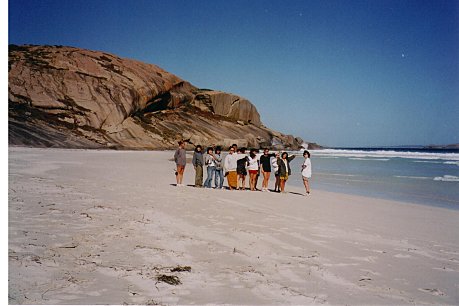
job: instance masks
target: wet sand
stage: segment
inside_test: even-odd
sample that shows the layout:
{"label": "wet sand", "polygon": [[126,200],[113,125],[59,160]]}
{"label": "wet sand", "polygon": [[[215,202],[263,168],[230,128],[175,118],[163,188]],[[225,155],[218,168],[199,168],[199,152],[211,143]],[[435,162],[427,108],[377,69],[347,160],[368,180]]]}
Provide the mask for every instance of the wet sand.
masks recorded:
{"label": "wet sand", "polygon": [[[304,189],[287,186],[288,194],[175,187],[174,164],[170,160],[174,152],[150,152],[38,149],[9,147],[9,184],[8,223],[9,273],[8,295],[10,304],[320,304],[459,304],[459,211],[313,190],[312,196],[304,197]],[[194,171],[189,164],[185,171],[185,183],[190,186],[194,181]]]}

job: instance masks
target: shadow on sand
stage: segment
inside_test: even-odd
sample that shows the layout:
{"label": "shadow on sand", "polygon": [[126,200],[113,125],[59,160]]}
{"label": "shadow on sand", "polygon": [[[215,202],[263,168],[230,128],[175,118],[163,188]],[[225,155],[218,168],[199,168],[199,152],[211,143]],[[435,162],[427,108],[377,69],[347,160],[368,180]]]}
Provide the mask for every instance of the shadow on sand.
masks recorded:
{"label": "shadow on sand", "polygon": [[[186,187],[200,188],[204,188],[206,187],[201,186],[197,187],[196,185],[192,184],[187,184]],[[286,193],[300,196],[304,196],[304,194],[296,192],[288,192]],[[177,187],[177,184],[175,183],[172,183],[168,185],[172,186]],[[273,193],[281,193],[276,191],[275,191],[272,189],[268,190]],[[229,188],[225,186],[222,188],[225,190],[229,190]],[[250,191],[250,189],[246,188],[245,191]],[[257,189],[256,191],[262,191],[258,189]],[[212,187],[211,189],[217,189]],[[205,188],[207,189],[210,189],[209,188]],[[238,191],[240,190],[235,190]]]}

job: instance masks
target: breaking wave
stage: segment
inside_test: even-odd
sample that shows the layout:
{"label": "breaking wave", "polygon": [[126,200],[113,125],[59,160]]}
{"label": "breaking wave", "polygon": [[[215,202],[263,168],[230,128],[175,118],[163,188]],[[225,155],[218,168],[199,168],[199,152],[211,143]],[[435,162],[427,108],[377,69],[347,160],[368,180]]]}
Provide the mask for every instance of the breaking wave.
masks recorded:
{"label": "breaking wave", "polygon": [[459,177],[450,175],[445,175],[442,177],[435,177],[434,180],[437,181],[455,182],[459,182]]}
{"label": "breaking wave", "polygon": [[449,163],[459,163],[459,153],[443,153],[421,152],[404,151],[386,150],[378,150],[372,151],[360,150],[356,150],[325,149],[321,150],[309,150],[313,156],[324,157],[331,157],[329,156],[338,157],[361,158],[402,158],[422,160],[445,160]]}
{"label": "breaking wave", "polygon": [[414,179],[425,180],[429,180],[432,178],[430,177],[414,176],[395,176],[393,177],[402,178]]}
{"label": "breaking wave", "polygon": [[391,159],[387,158],[370,158],[356,157],[352,157],[348,159],[354,160],[375,161],[388,161]]}
{"label": "breaking wave", "polygon": [[442,164],[443,162],[443,161],[427,160],[415,160],[412,162],[418,163],[422,163],[437,164]]}

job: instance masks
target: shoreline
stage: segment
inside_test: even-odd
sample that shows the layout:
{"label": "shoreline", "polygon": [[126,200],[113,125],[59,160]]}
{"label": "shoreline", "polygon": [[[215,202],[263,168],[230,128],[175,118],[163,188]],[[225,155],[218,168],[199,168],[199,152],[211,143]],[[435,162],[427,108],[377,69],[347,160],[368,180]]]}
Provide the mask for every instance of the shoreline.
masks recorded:
{"label": "shoreline", "polygon": [[[396,202],[402,204],[420,206],[428,207],[439,208],[456,211],[459,211],[459,206],[456,201],[447,199],[442,199],[443,203],[439,203],[433,203],[429,201],[423,201],[412,199],[407,199],[401,196],[396,196],[384,194],[372,194],[370,195],[366,192],[358,190],[346,191],[337,191],[329,190],[325,187],[319,186],[321,187],[312,186],[314,194],[317,191],[334,194],[337,196],[344,195],[354,196],[359,197],[366,198],[370,201],[375,200],[379,200],[392,202]],[[301,189],[298,185],[293,187]],[[449,202],[446,204],[443,202]]]}
{"label": "shoreline", "polygon": [[[375,194],[371,194],[362,190],[353,189],[349,190],[333,190],[333,187],[319,186],[315,186],[314,179],[313,177],[312,184],[313,193],[317,191],[335,193],[339,196],[341,194],[363,197],[373,199],[393,201],[416,205],[449,209],[459,211],[459,207],[457,200],[445,199],[441,199],[441,201],[434,202],[426,200],[414,199],[416,198],[407,199],[407,195],[392,195],[381,193]],[[89,148],[85,149],[71,148],[56,148],[34,147],[30,147],[15,145],[10,145],[8,149],[21,149],[42,150],[71,151],[76,152],[80,151],[93,152],[102,152],[113,153],[117,152],[121,153],[138,152],[152,153],[156,152],[161,153],[170,152],[171,157],[166,160],[169,162],[173,162],[173,156],[174,150],[140,150],[131,149]],[[298,189],[296,193],[305,193],[301,182],[297,182],[292,185],[292,179],[290,179],[286,186]],[[191,163],[193,151],[187,150],[187,172],[191,170],[194,174]],[[273,189],[273,175],[271,175],[269,184],[271,192]],[[319,175],[327,175],[327,173],[319,173],[315,172],[315,178]],[[310,151],[316,153],[328,149],[326,148],[314,151]],[[257,184],[261,186],[262,177],[261,176]],[[246,189],[249,185],[248,178],[246,178]],[[298,158],[302,157],[300,153],[295,153]],[[194,183],[189,183],[187,187],[192,187]],[[224,187],[227,187],[226,178]],[[227,151],[222,151],[222,153],[227,154]],[[207,173],[203,173],[205,179]],[[296,151],[285,151],[291,153]]]}
{"label": "shoreline", "polygon": [[[289,194],[203,189],[174,186],[172,151],[144,151],[41,149],[9,147],[9,302],[16,304],[146,304],[150,303],[175,304],[394,304],[431,303],[438,304],[457,304],[459,300],[459,224],[459,211],[443,208],[316,190],[308,197],[297,195],[305,190],[286,184]],[[176,286],[157,281],[160,275],[175,276],[182,282]],[[194,170],[187,164],[184,179],[185,185],[194,182]],[[191,272],[171,272],[173,267],[190,267]]]}

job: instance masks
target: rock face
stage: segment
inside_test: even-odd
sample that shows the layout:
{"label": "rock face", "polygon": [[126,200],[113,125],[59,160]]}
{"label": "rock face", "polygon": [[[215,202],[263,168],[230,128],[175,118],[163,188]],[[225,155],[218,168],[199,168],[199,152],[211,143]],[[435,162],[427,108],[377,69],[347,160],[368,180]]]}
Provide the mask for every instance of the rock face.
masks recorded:
{"label": "rock face", "polygon": [[257,126],[261,126],[260,116],[254,105],[247,100],[236,95],[215,91],[210,91],[197,94],[192,102],[193,105],[204,111],[212,112],[219,115],[253,124]]}
{"label": "rock face", "polygon": [[191,143],[204,145],[219,144],[227,146],[233,143],[254,147],[273,146],[284,149],[298,149],[301,143],[292,136],[273,131],[263,126],[257,108],[246,99],[233,94],[217,91],[199,89],[174,75],[156,66],[129,59],[123,59],[107,53],[60,46],[21,46],[9,45],[9,144],[54,147],[91,148],[166,149],[175,147],[178,139],[190,139]]}

